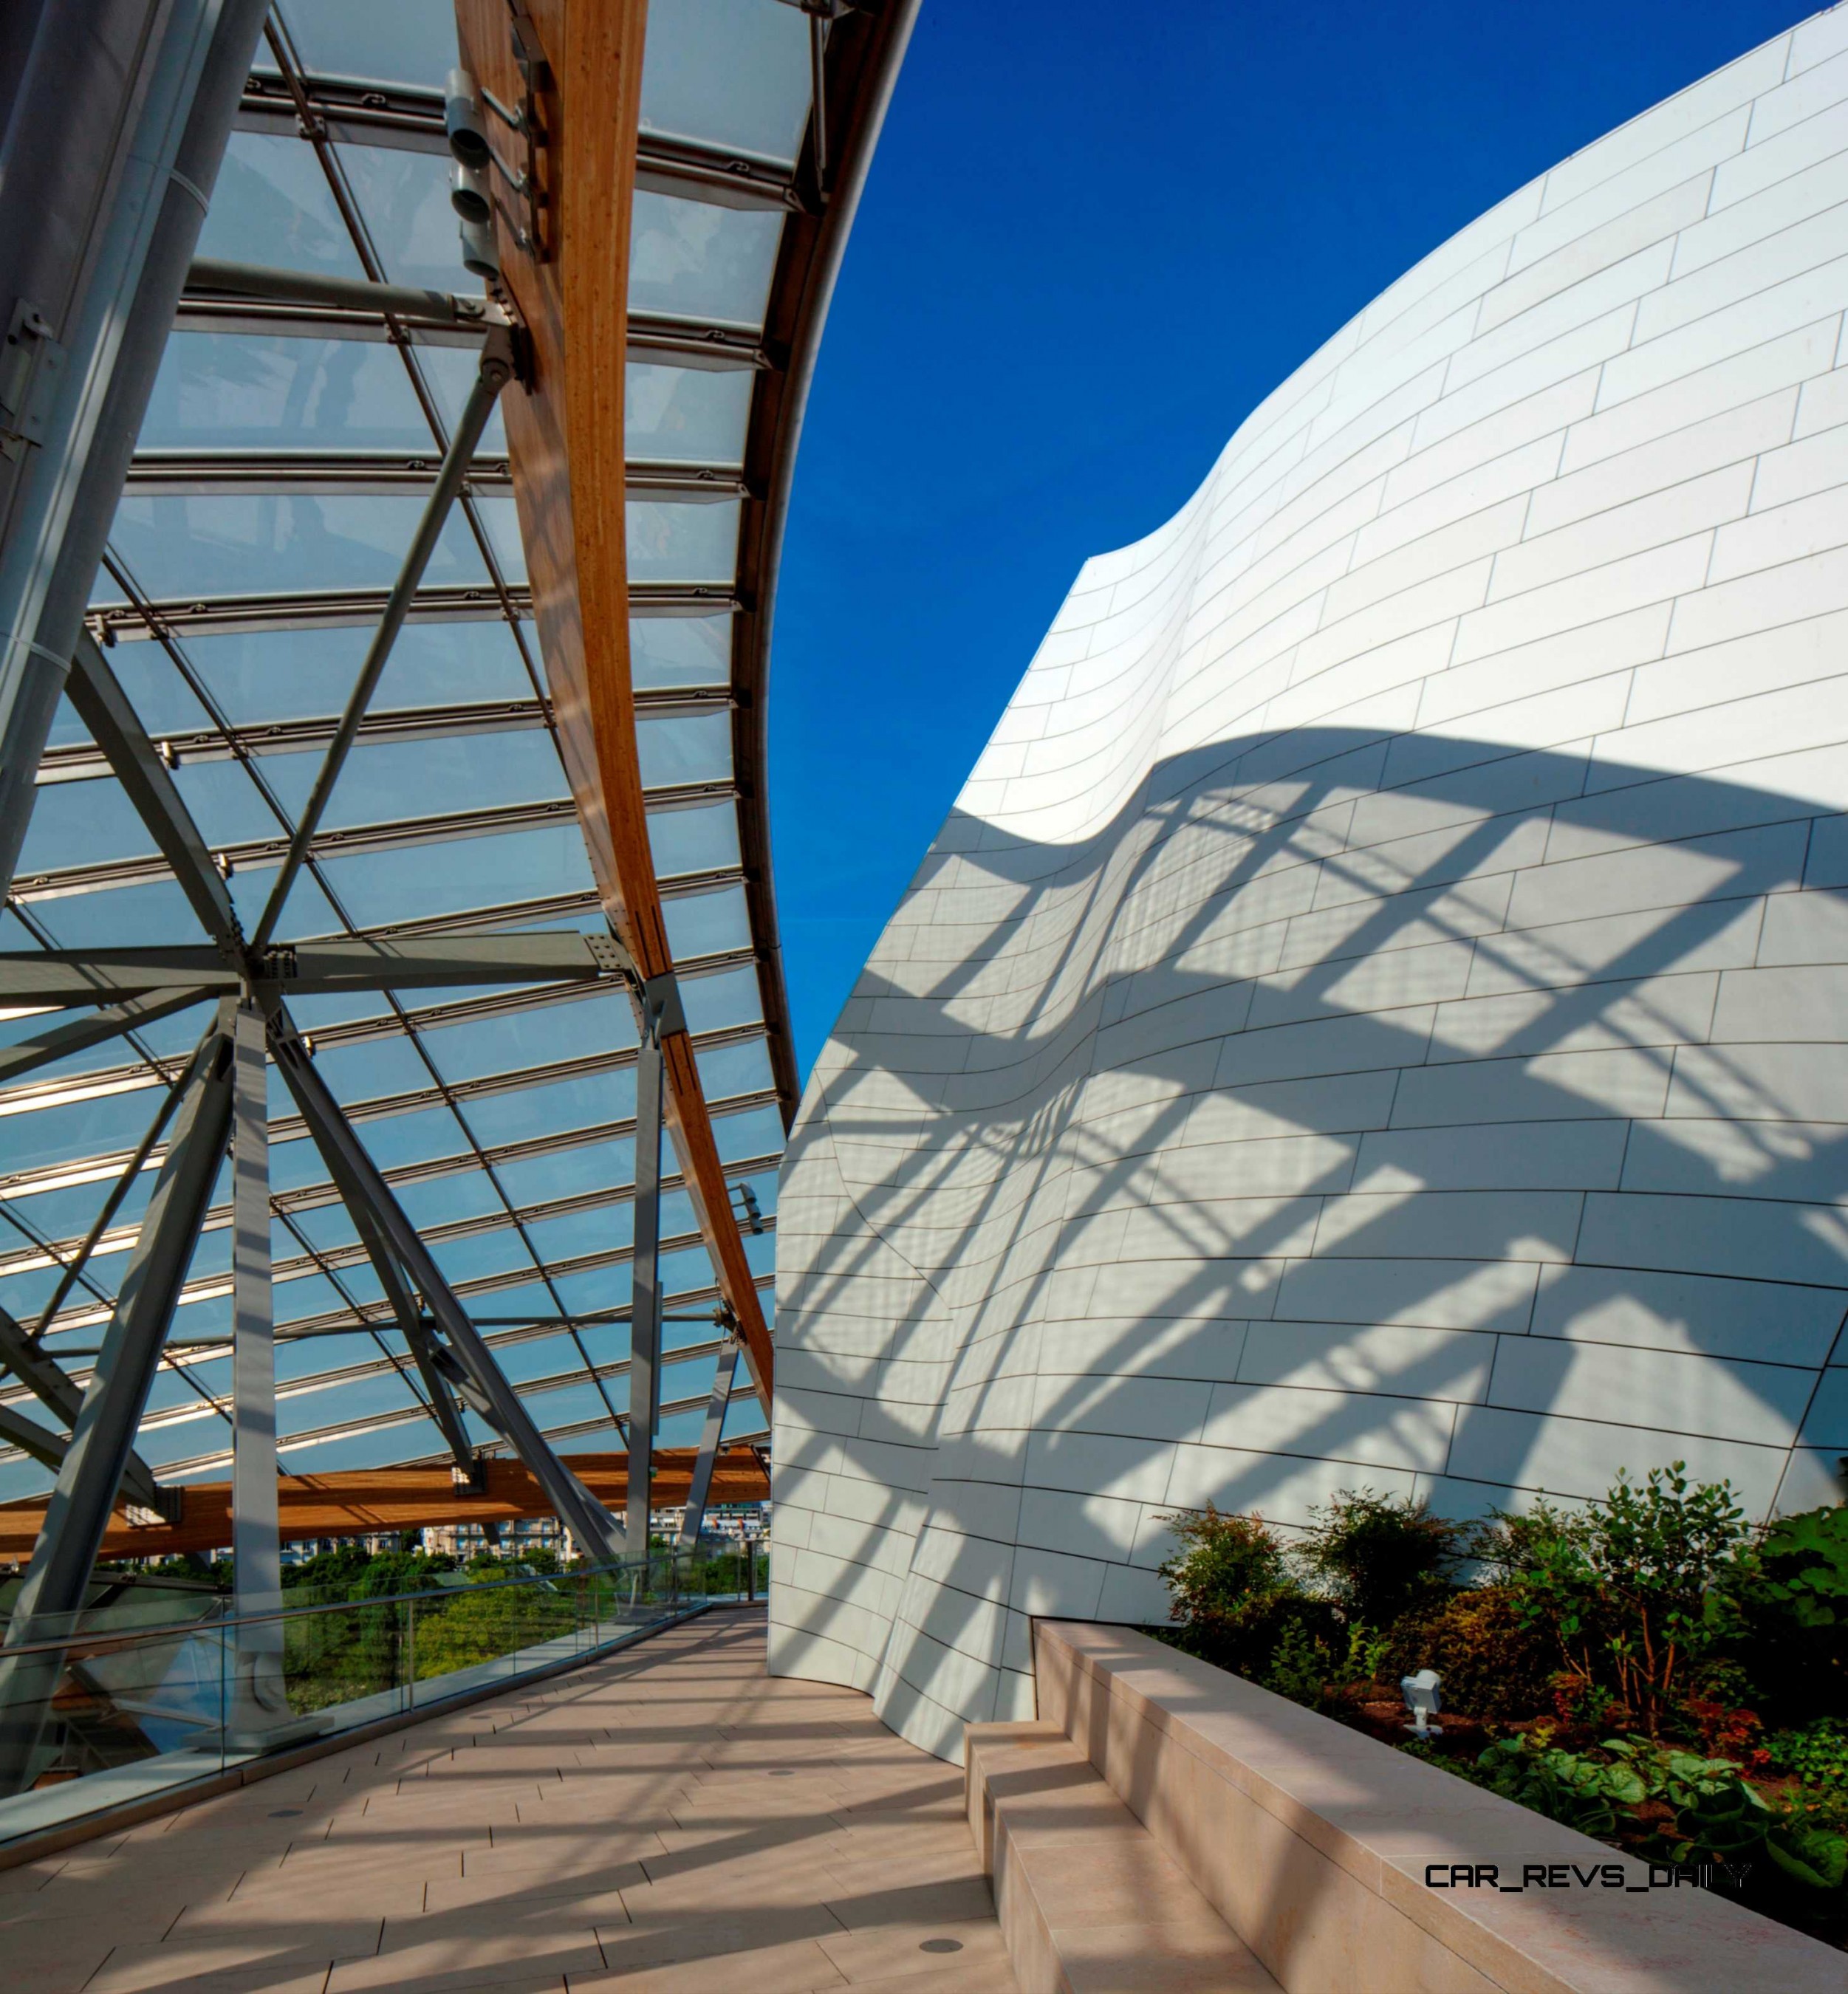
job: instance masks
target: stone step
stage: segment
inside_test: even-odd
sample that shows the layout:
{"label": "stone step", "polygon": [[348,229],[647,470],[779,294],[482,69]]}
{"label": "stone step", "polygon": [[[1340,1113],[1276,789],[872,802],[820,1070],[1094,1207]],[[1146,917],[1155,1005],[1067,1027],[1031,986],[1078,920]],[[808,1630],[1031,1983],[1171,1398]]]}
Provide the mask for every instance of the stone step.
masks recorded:
{"label": "stone step", "polygon": [[1058,1725],[1041,1722],[969,1725],[966,1734],[965,1784],[971,1829],[993,1885],[1003,1935],[1023,1994],[1190,1994],[1197,1989],[1224,1994],[1278,1994],[1277,1984]]}

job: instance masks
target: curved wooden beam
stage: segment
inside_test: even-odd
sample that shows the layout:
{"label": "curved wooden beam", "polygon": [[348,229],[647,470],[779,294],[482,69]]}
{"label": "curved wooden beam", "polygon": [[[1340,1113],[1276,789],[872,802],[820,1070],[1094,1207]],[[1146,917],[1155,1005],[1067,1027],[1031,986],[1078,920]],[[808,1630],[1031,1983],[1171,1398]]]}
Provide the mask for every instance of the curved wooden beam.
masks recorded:
{"label": "curved wooden beam", "polygon": [[[525,15],[545,55],[548,74],[540,102],[537,254],[523,250],[506,211],[496,221],[504,287],[530,341],[530,381],[503,399],[512,476],[561,751],[605,914],[645,978],[673,968],[653,863],[638,760],[629,640],[623,435],[628,274],[646,12],[643,0],[532,0]],[[682,1032],[666,1040],[669,1127],[721,1292],[737,1318],[741,1342],[763,1405],[770,1404],[774,1365],[769,1332],[733,1215],[690,1040]],[[456,0],[463,58],[481,85],[506,104],[518,104],[523,88],[509,34],[507,0]],[[495,140],[512,151],[513,135],[502,128]]]}

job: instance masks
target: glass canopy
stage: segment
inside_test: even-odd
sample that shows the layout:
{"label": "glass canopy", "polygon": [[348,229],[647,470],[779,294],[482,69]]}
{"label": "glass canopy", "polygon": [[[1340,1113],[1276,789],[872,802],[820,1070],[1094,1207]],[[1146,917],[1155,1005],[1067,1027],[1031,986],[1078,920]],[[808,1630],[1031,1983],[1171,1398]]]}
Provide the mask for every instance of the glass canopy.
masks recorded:
{"label": "glass canopy", "polygon": [[[92,603],[110,663],[211,846],[248,932],[262,909],[475,371],[468,348],[278,314],[274,330],[211,329],[183,312],[166,354]],[[626,996],[555,985],[293,999],[321,1073],[549,1437],[588,1450],[620,1448],[626,1374],[629,1302],[636,1026]],[[605,929],[556,735],[497,415],[281,917],[278,939],[426,935],[486,927]],[[669,935],[719,1149],[740,1208],[757,1208],[744,1243],[769,1311],[782,1120],[763,1014],[774,950],[752,928],[733,762],[732,635],[748,439],[762,371],[676,365],[656,345],[627,365],[628,533],[639,755]],[[458,60],[451,0],[278,0],[198,245],[201,256],[463,292],[480,289],[462,270],[439,110],[444,74]],[[199,1005],[0,1091],[0,1301],[80,1384],[86,1379],[163,1152],[142,1147],[158,1106],[212,1014]],[[444,1458],[444,1443],[362,1243],[273,1069],[272,1177],[280,1457],[291,1474]],[[197,921],[129,798],[68,704],[56,721],[0,946],[12,950],[197,940]],[[809,23],[783,0],[650,0],[641,127],[674,161],[744,163],[761,185],[793,171],[810,113]],[[794,202],[708,200],[712,174],[660,192],[668,164],[635,197],[630,303],[650,318],[760,336]],[[230,1462],[229,1172],[215,1194],[136,1446],[163,1481],[224,1477]],[[715,1374],[714,1273],[677,1177],[663,1208],[667,1359],[661,1444],[691,1443]],[[0,1448],[0,1500],[44,1493],[50,1472]],[[367,121],[297,118],[301,104],[372,102]],[[43,1032],[59,1015],[0,1017],[0,1044]],[[726,1437],[764,1430],[741,1379]],[[498,1437],[468,1413],[472,1439],[492,1452]],[[104,1229],[74,1279],[68,1270],[101,1218]],[[10,1376],[0,1403],[30,1406]]]}

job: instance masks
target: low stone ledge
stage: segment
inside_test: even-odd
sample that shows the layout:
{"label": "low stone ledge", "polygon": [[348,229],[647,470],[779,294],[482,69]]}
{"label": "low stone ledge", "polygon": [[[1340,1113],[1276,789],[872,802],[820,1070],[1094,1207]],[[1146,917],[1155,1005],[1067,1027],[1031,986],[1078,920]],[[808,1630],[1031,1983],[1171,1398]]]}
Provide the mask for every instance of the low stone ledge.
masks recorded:
{"label": "low stone ledge", "polygon": [[1277,1984],[1098,1773],[1081,1749],[1054,1725],[1034,1723],[969,1726],[965,1738],[965,1783],[971,1828],[993,1885],[1002,1931],[1022,1994],[1278,1994]]}
{"label": "low stone ledge", "polygon": [[1035,1625],[1034,1660],[1039,1715],[1071,1740],[1287,1994],[1699,1994],[1773,1988],[1780,1994],[1846,1994],[1848,1957],[1827,1946],[1691,1884],[1668,1888],[1648,1866],[1233,1676],[1124,1628],[1044,1621]]}

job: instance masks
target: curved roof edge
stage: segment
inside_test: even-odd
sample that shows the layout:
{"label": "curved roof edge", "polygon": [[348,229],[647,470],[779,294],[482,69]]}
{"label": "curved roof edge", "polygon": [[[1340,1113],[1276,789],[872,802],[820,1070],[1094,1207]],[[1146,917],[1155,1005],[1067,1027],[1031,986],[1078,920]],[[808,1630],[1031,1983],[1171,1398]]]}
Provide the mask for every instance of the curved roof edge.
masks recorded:
{"label": "curved roof edge", "polygon": [[767,788],[766,697],[777,580],[795,464],[808,395],[834,287],[873,152],[922,0],[889,0],[883,6],[844,14],[831,25],[825,61],[825,157],[830,170],[818,177],[813,122],[796,179],[807,197],[804,211],[786,228],[771,292],[764,344],[780,364],[754,396],[746,447],[746,483],[759,496],[746,500],[740,529],[738,598],[732,637],[733,749],[747,906],[756,949],[763,1013],[779,1104],[786,1129],[794,1120],[801,1088],[790,1029],[772,871]]}

